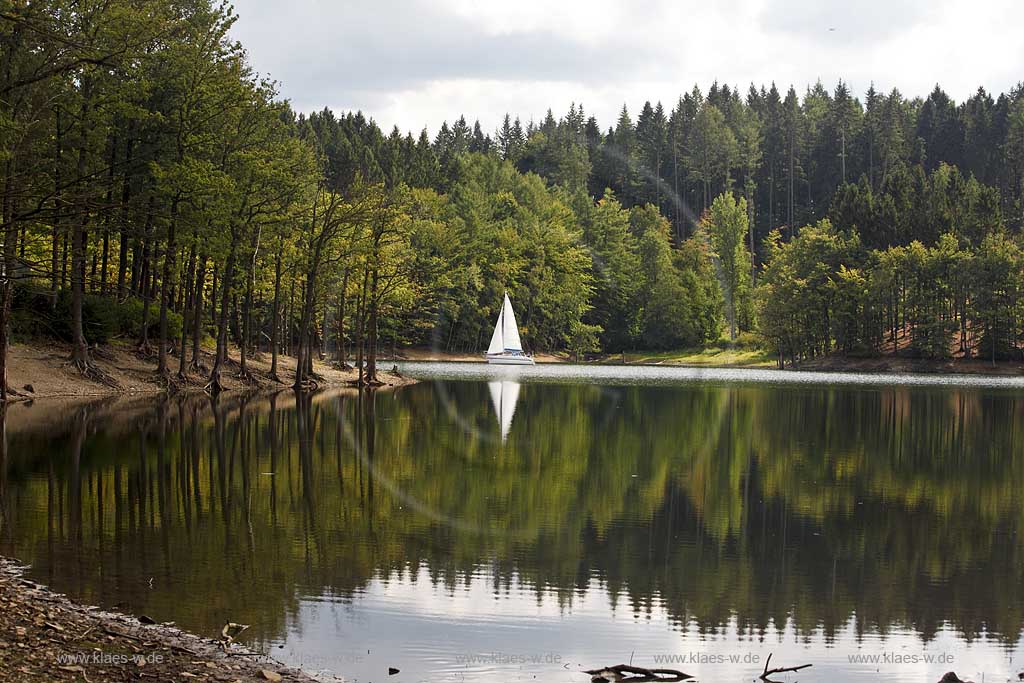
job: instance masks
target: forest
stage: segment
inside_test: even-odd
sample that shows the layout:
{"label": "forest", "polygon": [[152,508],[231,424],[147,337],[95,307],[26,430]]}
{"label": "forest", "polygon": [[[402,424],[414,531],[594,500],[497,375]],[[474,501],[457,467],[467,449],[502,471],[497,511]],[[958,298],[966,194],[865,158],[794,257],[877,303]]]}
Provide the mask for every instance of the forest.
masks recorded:
{"label": "forest", "polygon": [[[243,47],[231,38],[233,9],[207,0],[44,1],[0,7],[0,170],[2,262],[0,275],[0,394],[7,397],[7,350],[12,338],[57,337],[71,344],[71,363],[85,375],[105,381],[92,356],[108,340],[130,340],[169,384],[201,379],[216,393],[233,350],[232,371],[246,378],[248,357],[271,355],[271,377],[305,389],[316,385],[313,357],[356,362],[362,382],[375,383],[379,351],[417,344],[447,351],[480,352],[506,289],[520,310],[523,339],[530,349],[580,353],[701,347],[719,340],[763,346],[784,365],[831,354],[1020,359],[1024,345],[1024,83],[996,96],[982,89],[958,104],[938,86],[924,99],[870,89],[860,98],[844,84],[807,86],[803,94],[769,85],[693,87],[669,107],[646,102],[634,118],[626,106],[608,129],[574,103],[563,116],[524,121],[510,113],[493,133],[461,116],[431,132],[386,132],[361,112],[294,112],[274,83],[252,70]],[[279,376],[277,360],[283,353],[297,358],[295,378]],[[208,368],[202,348],[216,348]]]}

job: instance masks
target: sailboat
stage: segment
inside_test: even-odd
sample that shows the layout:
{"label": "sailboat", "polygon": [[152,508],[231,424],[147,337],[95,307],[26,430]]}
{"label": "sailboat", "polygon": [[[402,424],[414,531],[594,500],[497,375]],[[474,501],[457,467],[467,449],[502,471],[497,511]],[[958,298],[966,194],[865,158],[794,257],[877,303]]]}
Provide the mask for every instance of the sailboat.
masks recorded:
{"label": "sailboat", "polygon": [[487,351],[487,360],[490,364],[513,365],[535,365],[532,357],[524,353],[513,308],[506,291],[503,302]]}
{"label": "sailboat", "polygon": [[506,441],[512,424],[520,389],[520,384],[512,381],[493,381],[488,383],[492,402],[499,424],[502,444]]}

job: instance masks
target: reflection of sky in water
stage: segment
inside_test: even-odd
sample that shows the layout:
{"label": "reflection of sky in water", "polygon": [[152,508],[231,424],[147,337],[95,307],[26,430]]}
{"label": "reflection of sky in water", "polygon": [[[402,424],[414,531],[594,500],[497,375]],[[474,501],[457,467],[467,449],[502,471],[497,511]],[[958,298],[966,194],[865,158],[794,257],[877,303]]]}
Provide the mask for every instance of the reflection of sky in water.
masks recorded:
{"label": "reflection of sky in water", "polygon": [[747,383],[763,385],[778,384],[888,386],[935,386],[939,387],[1024,389],[1024,377],[959,374],[920,374],[800,371],[757,368],[715,368],[645,365],[580,365],[565,363],[553,363],[534,366],[495,366],[482,363],[405,361],[397,364],[402,372],[420,379],[492,380],[497,379],[549,383],[598,382],[602,384],[645,385],[664,385],[702,383],[737,385]]}
{"label": "reflection of sky in water", "polygon": [[[967,680],[1005,681],[1024,668],[1024,640],[1011,649],[986,637],[967,644],[951,629],[943,629],[927,645],[910,629],[893,627],[886,636],[869,632],[858,641],[853,620],[828,644],[820,632],[808,638],[797,636],[790,623],[781,631],[738,633],[734,622],[722,630],[701,636],[692,622],[682,633],[654,597],[650,611],[634,612],[624,595],[613,609],[606,590],[596,581],[572,596],[572,605],[560,605],[554,592],[541,594],[518,582],[495,591],[493,577],[485,571],[454,589],[432,584],[426,569],[415,578],[375,579],[350,602],[315,596],[303,598],[283,641],[272,643],[271,654],[291,665],[342,675],[348,680],[362,682],[386,679],[388,667],[400,668],[401,674],[389,679],[398,682],[524,681],[581,682],[589,680],[580,670],[632,661],[636,666],[676,668],[707,681],[747,681],[757,679],[770,652],[773,667],[814,663],[809,671],[774,676],[777,680],[934,682],[951,669]],[[919,657],[919,663],[863,663],[849,660],[857,656]],[[655,657],[680,656],[688,661],[657,664]]]}

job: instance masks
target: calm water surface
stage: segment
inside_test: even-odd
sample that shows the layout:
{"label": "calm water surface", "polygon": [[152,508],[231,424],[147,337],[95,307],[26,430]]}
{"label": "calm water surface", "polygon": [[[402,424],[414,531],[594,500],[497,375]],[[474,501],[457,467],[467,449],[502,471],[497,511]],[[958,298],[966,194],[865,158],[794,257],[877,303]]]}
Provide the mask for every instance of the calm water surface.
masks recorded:
{"label": "calm water surface", "polygon": [[1013,681],[1024,667],[1024,383],[1018,380],[825,376],[786,373],[666,369],[541,367],[498,372],[481,365],[405,364],[402,371],[429,379],[417,385],[365,397],[349,392],[212,401],[196,397],[160,403],[105,402],[59,410],[43,402],[9,409],[6,455],[0,466],[0,551],[32,564],[32,577],[79,598],[216,636],[225,620],[250,624],[247,643],[285,662],[359,681],[586,681],[580,669],[620,663],[679,668],[706,681],[750,681],[773,652],[773,667],[813,662],[814,667],[779,681],[935,681],[948,669],[978,681]]}

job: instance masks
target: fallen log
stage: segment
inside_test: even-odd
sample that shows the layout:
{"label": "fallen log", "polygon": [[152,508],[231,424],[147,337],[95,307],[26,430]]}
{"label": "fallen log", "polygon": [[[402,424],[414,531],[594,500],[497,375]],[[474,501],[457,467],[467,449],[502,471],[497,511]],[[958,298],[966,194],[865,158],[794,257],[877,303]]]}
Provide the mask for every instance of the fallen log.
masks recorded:
{"label": "fallen log", "polygon": [[583,672],[591,676],[591,683],[600,683],[604,681],[610,681],[632,683],[657,682],[670,683],[692,679],[693,676],[674,669],[650,669],[621,664],[620,665],[585,671]]}
{"label": "fallen log", "polygon": [[793,667],[780,667],[769,669],[768,667],[773,654],[770,652],[766,661],[763,672],[759,677],[763,681],[771,683],[769,676],[779,673],[794,672],[813,666],[811,663]]}

